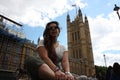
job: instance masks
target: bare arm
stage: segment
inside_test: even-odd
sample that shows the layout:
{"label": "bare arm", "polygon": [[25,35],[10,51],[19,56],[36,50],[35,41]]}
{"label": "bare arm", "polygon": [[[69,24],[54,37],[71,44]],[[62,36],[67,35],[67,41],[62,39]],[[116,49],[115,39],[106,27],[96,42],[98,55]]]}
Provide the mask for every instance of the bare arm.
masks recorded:
{"label": "bare arm", "polygon": [[46,64],[54,71],[54,70],[56,67],[56,66],[51,60],[48,56],[48,53],[44,46],[40,46],[38,49],[39,55]]}
{"label": "bare arm", "polygon": [[64,70],[67,77],[67,80],[76,80],[76,79],[70,72],[69,64],[68,53],[66,50],[63,54],[62,64],[63,70]]}
{"label": "bare arm", "polygon": [[66,50],[63,54],[62,65],[63,69],[65,72],[69,72],[70,71],[69,66],[68,53]]}
{"label": "bare arm", "polygon": [[65,78],[65,74],[60,70],[56,70],[58,71],[54,70],[56,69],[56,66],[51,60],[48,56],[48,53],[44,46],[40,46],[38,49],[39,54],[40,56],[47,65],[54,71],[56,80],[60,79],[61,80],[61,78]]}

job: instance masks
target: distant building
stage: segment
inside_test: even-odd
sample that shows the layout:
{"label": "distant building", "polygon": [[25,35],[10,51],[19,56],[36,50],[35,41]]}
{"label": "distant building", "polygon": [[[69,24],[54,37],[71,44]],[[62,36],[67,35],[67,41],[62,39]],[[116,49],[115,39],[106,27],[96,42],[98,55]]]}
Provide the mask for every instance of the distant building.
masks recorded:
{"label": "distant building", "polygon": [[[16,26],[20,28],[21,26],[22,28],[22,25],[2,15],[0,15],[0,80],[14,80],[9,78],[11,78],[16,76],[17,75],[13,73],[15,73],[17,69],[24,69],[24,60],[25,60],[27,55],[34,55],[32,54],[36,53],[35,47],[37,46],[32,42],[29,40],[25,38],[26,37],[22,35],[25,35],[20,31],[15,31],[15,29],[14,29]],[[21,36],[18,34],[21,33]],[[12,23],[12,25],[10,24],[9,23]],[[11,26],[12,28],[9,27]],[[8,25],[7,23],[8,22]],[[17,33],[18,32],[20,33]]]}
{"label": "distant building", "polygon": [[90,33],[88,20],[86,15],[83,22],[83,20],[82,13],[80,9],[79,8],[78,13],[75,18],[74,21],[71,22],[70,19],[69,13],[67,16],[67,28],[68,44],[68,50],[70,62],[70,68],[71,72],[76,74],[79,75],[93,76],[95,73],[95,69],[93,55],[92,46]]}

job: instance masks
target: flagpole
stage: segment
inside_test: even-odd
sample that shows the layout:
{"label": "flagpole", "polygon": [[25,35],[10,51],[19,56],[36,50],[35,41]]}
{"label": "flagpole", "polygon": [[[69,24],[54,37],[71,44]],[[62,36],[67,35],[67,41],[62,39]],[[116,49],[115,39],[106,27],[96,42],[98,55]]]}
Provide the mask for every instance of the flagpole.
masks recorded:
{"label": "flagpole", "polygon": [[77,14],[77,5],[76,7],[76,16]]}
{"label": "flagpole", "polygon": [[76,16],[77,14],[77,6],[78,5],[74,4],[71,6],[75,7],[76,11]]}

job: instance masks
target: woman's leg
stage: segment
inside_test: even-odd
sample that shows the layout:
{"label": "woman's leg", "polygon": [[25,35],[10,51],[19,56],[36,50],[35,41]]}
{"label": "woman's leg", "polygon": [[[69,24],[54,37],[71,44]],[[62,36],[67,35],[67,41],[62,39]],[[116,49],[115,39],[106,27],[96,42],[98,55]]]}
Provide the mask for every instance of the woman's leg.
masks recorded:
{"label": "woman's leg", "polygon": [[46,80],[55,80],[55,74],[54,73],[47,64],[46,65],[45,63],[41,65],[38,70],[38,74],[40,78],[42,78]]}

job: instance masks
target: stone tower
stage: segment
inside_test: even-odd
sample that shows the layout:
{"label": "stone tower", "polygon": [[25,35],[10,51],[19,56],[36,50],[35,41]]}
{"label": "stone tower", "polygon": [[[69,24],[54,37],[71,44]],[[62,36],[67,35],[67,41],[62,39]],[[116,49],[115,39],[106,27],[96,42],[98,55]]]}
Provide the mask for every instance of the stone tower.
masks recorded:
{"label": "stone tower", "polygon": [[69,14],[67,14],[67,29],[68,45],[68,49],[70,64],[70,68],[71,72],[76,74],[78,75],[82,75],[93,76],[95,73],[95,69],[93,55],[91,40],[89,26],[88,20],[86,15],[83,21],[82,14],[82,13],[80,9],[79,8],[78,13],[75,18],[74,21],[72,21],[71,23]]}

